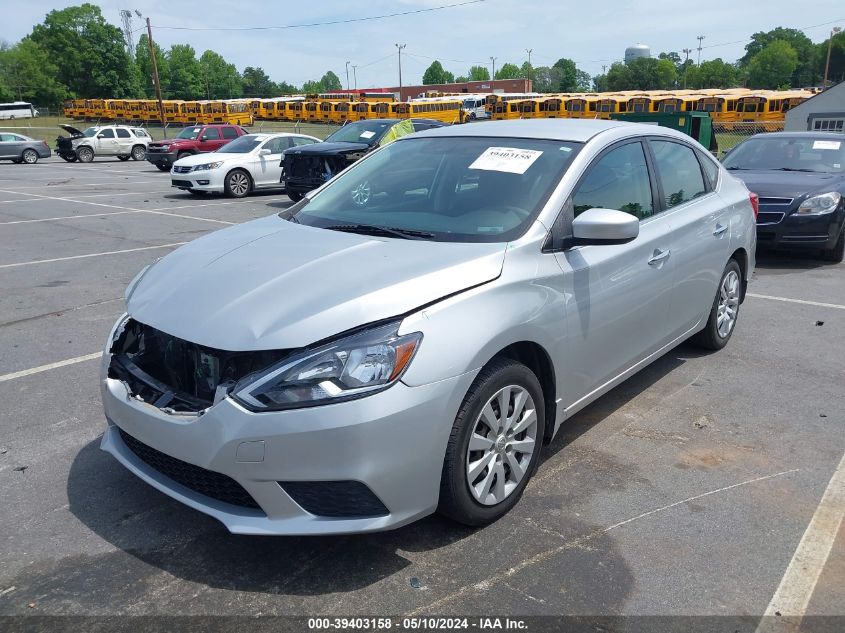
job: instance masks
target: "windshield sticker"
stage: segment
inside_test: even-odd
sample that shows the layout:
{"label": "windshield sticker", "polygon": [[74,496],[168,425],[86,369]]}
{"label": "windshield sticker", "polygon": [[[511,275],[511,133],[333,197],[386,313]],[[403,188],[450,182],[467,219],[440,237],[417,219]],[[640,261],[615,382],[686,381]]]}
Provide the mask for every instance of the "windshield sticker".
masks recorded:
{"label": "windshield sticker", "polygon": [[543,151],[501,147],[489,147],[470,165],[469,169],[496,171],[517,174],[524,174],[527,170],[539,157]]}
{"label": "windshield sticker", "polygon": [[369,139],[375,136],[375,132],[371,131],[365,131],[360,134],[360,138],[367,139]]}
{"label": "windshield sticker", "polygon": [[814,141],[812,149],[815,150],[819,149],[838,150],[840,149],[841,141],[821,140]]}

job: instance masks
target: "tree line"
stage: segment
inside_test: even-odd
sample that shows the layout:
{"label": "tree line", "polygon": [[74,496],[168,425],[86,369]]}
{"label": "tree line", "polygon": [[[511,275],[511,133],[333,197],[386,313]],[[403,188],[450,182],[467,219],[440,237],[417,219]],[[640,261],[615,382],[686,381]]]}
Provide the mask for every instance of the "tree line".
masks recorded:
{"label": "tree line", "polygon": [[[602,74],[592,76],[577,67],[576,62],[567,58],[561,58],[551,66],[532,67],[527,61],[522,64],[506,63],[496,70],[495,79],[532,78],[534,90],[539,93],[671,89],[691,89],[745,87],[756,89],[802,88],[822,83],[829,43],[831,48],[829,80],[838,81],[845,79],[845,32],[835,35],[832,40],[814,44],[801,30],[779,27],[769,31],[754,33],[745,48],[745,54],[735,62],[727,62],[720,58],[695,63],[693,59],[684,59],[676,52],[662,52],[657,57],[637,58],[628,63],[615,62]],[[456,77],[435,60],[423,74],[423,84],[437,84],[467,81],[491,80],[489,69],[484,66],[472,66],[466,74]]]}

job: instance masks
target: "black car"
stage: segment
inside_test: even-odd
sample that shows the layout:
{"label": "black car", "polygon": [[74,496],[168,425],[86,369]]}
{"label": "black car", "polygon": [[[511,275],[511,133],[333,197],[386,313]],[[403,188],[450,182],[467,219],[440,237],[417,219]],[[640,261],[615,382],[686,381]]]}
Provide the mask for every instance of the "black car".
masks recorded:
{"label": "black car", "polygon": [[845,252],[845,135],[838,133],[814,132],[781,132],[756,135],[736,146],[723,159],[724,166],[745,183],[748,189],[759,196],[759,212],[757,220],[758,248],[813,249],[820,251],[825,260],[842,263]]}
{"label": "black car", "polygon": [[284,152],[281,163],[282,169],[281,183],[285,186],[287,195],[294,201],[298,201],[308,192],[320,186],[334,175],[381,145],[411,133],[445,125],[439,121],[428,119],[386,119],[365,120],[346,124],[327,138],[325,142],[292,148]]}

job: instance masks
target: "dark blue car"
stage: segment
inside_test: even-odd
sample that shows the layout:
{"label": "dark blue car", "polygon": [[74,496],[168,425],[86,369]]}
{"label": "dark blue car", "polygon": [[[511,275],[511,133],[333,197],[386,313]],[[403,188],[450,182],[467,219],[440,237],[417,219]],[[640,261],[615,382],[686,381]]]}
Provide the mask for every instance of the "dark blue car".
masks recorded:
{"label": "dark blue car", "polygon": [[756,135],[733,148],[723,160],[724,165],[735,176],[744,181],[748,189],[759,196],[759,213],[757,221],[758,248],[807,249],[820,251],[823,258],[829,261],[842,262],[845,251],[845,134],[820,132],[782,132]]}

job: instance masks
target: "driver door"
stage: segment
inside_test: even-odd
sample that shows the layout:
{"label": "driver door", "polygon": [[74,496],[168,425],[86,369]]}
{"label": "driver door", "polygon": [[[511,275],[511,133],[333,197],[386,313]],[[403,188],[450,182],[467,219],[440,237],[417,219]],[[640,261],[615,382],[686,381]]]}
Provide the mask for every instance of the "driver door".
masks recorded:
{"label": "driver door", "polygon": [[256,152],[252,161],[253,166],[252,171],[255,183],[260,186],[278,186],[281,176],[281,158],[282,152],[290,147],[290,137],[283,136],[267,140]]}
{"label": "driver door", "polygon": [[96,153],[103,155],[115,155],[119,153],[119,147],[117,138],[116,138],[114,129],[110,128],[106,128],[98,132],[96,137],[97,141]]}

